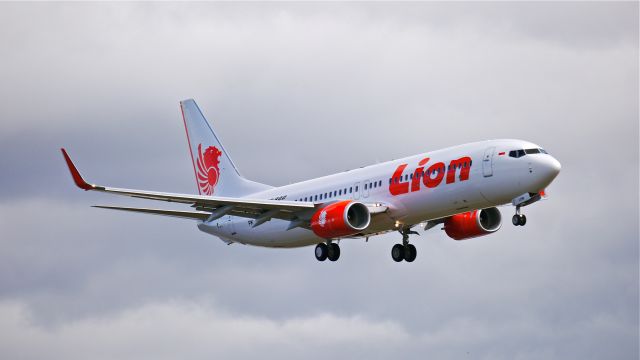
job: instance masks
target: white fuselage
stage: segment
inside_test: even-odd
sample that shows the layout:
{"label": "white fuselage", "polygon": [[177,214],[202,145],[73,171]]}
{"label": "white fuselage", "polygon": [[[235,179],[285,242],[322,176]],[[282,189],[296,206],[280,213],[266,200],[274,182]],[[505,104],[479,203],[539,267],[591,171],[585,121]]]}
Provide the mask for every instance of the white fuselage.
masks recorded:
{"label": "white fuselage", "polygon": [[[539,153],[518,157],[509,156],[509,151],[540,147],[529,142],[518,140],[490,140],[451,147],[310,180],[247,195],[253,199],[278,199],[290,201],[311,201],[329,203],[341,200],[354,200],[369,204],[380,204],[387,207],[387,212],[372,215],[370,226],[359,235],[363,236],[395,230],[400,226],[417,224],[428,220],[439,219],[463,212],[502,205],[525,193],[536,193],[544,189],[557,175],[560,165],[550,154]],[[287,230],[290,221],[273,219],[257,227],[251,227],[252,219],[230,216],[225,216],[211,222],[201,221],[198,225],[200,230],[231,242],[270,247],[294,247],[312,245],[327,241],[317,236],[310,230],[300,227]],[[432,166],[434,171],[420,176],[417,172],[426,171]],[[443,175],[434,170],[443,168],[436,163],[442,163],[445,167]],[[455,169],[450,169],[451,162],[461,159]],[[429,177],[429,187],[423,177]],[[468,170],[468,177],[462,174]]]}

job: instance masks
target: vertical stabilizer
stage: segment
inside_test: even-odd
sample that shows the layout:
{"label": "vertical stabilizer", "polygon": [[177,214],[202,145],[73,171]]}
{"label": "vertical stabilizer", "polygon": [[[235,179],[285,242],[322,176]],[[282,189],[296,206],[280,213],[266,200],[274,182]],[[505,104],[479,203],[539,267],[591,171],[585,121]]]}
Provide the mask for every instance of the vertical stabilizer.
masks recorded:
{"label": "vertical stabilizer", "polygon": [[242,196],[270,188],[270,186],[254,182],[243,178],[216,134],[193,99],[180,101],[181,108],[193,165],[198,190],[201,195],[236,197]]}

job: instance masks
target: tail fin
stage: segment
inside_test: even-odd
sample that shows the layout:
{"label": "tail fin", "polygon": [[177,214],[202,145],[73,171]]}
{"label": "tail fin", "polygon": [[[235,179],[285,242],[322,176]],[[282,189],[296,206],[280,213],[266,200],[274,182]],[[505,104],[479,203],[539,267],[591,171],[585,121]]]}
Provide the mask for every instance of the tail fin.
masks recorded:
{"label": "tail fin", "polygon": [[242,177],[210,125],[205,118],[194,100],[190,99],[180,102],[182,114],[193,164],[198,190],[201,195],[208,195],[238,197],[270,188],[270,186],[250,181]]}

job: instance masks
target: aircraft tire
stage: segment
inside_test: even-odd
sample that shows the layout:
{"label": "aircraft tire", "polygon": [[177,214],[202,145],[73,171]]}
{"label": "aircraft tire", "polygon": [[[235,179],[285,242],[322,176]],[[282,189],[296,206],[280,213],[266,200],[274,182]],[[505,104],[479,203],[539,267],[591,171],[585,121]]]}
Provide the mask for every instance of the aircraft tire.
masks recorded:
{"label": "aircraft tire", "polygon": [[404,260],[405,250],[403,245],[399,244],[395,244],[392,248],[391,254],[394,261],[396,262],[400,262]]}
{"label": "aircraft tire", "polygon": [[408,262],[413,262],[416,258],[417,254],[417,250],[415,246],[412,244],[407,244],[404,248],[404,260]]}
{"label": "aircraft tire", "polygon": [[328,249],[327,245],[323,243],[320,243],[316,246],[315,251],[315,256],[318,261],[323,261],[327,259],[328,255]]}
{"label": "aircraft tire", "polygon": [[512,222],[514,226],[519,226],[520,224],[520,218],[516,213],[512,218]]}
{"label": "aircraft tire", "polygon": [[335,243],[332,243],[328,245],[328,254],[327,256],[330,261],[336,261],[339,259],[340,255],[340,249],[339,245]]}
{"label": "aircraft tire", "polygon": [[523,214],[521,214],[519,220],[519,224],[520,226],[524,226],[525,225],[527,220],[525,215]]}

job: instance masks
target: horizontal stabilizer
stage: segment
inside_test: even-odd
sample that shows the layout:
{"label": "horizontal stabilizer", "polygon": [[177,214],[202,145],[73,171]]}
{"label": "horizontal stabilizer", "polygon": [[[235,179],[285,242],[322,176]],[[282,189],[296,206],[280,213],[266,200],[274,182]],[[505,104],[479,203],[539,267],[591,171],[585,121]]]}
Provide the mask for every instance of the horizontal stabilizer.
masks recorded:
{"label": "horizontal stabilizer", "polygon": [[194,211],[188,211],[166,210],[162,209],[140,208],[109,206],[96,205],[95,208],[99,208],[117,210],[159,215],[198,220],[206,220],[211,214],[206,212]]}

